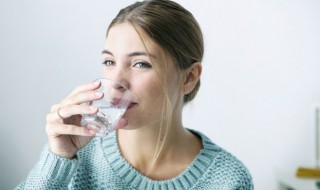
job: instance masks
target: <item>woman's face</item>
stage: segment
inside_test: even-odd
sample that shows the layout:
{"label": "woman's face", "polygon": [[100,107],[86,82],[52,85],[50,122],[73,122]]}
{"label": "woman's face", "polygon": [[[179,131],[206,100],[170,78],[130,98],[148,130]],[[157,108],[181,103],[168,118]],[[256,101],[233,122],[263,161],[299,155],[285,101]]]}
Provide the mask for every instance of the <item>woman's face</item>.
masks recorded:
{"label": "woman's face", "polygon": [[[155,68],[160,68],[160,73],[167,72],[166,79],[167,86],[166,89],[170,98],[174,105],[179,101],[180,103],[180,98],[173,100],[171,98],[175,96],[182,97],[181,86],[179,82],[177,73],[173,62],[169,59],[164,60],[164,51],[157,45],[147,37],[143,37],[143,41],[133,26],[128,23],[115,24],[109,31],[103,52],[103,61],[104,63],[103,74],[105,78],[109,78],[120,82],[133,92],[135,99],[123,117],[128,121],[127,129],[132,129],[145,126],[158,126],[162,116],[162,109],[165,103],[165,95],[161,78]],[[168,64],[166,71],[163,71],[163,65]]]}

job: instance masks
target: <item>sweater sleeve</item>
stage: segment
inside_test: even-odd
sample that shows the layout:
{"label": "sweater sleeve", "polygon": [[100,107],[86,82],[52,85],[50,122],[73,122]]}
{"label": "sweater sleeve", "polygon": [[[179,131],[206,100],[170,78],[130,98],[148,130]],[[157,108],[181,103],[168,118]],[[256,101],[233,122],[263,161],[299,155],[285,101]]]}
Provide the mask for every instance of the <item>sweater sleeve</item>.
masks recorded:
{"label": "sweater sleeve", "polygon": [[238,190],[253,190],[254,188],[254,186],[251,175],[249,174],[248,170],[247,170],[242,173],[242,177],[243,178],[239,179],[240,185],[237,189]]}
{"label": "sweater sleeve", "polygon": [[48,146],[46,146],[41,154],[39,162],[36,165],[30,172],[27,178],[27,180],[22,183],[17,187],[16,186],[16,190],[29,189],[68,189],[68,185],[77,167],[78,163],[77,158],[71,159],[60,157],[56,155],[49,150]]}

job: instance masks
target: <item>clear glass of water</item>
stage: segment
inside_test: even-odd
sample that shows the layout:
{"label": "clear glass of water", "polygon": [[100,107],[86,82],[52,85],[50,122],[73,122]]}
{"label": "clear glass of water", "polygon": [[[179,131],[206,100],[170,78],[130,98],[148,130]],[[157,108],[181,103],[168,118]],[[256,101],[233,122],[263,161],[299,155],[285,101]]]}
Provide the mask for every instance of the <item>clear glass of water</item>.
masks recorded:
{"label": "clear glass of water", "polygon": [[101,85],[96,91],[104,94],[102,99],[97,100],[88,102],[86,104],[93,106],[98,108],[98,112],[95,114],[86,114],[82,115],[81,126],[88,128],[95,131],[97,136],[101,137],[106,136],[109,132],[113,130],[119,120],[123,115],[132,102],[133,100],[133,95],[125,86],[118,82],[110,79],[105,78],[101,78],[94,81],[100,81]]}

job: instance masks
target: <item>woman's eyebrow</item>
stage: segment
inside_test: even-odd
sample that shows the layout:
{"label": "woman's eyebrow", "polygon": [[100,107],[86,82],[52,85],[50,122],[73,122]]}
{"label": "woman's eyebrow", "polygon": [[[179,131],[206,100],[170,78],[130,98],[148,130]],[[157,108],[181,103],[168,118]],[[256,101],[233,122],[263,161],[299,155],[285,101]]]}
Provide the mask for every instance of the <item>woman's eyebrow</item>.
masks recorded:
{"label": "woman's eyebrow", "polygon": [[152,54],[144,52],[133,52],[127,55],[130,57],[139,56],[149,56],[154,58],[155,56]]}
{"label": "woman's eyebrow", "polygon": [[[136,52],[133,52],[128,54],[128,57],[141,56],[149,56],[153,58],[154,58],[156,57],[152,54],[144,52],[139,52],[140,51]],[[114,55],[109,51],[107,50],[103,50],[102,53],[103,54],[108,54],[112,56]]]}
{"label": "woman's eyebrow", "polygon": [[102,54],[108,54],[112,56],[114,55],[110,52],[111,51],[106,50],[104,50],[103,49]]}

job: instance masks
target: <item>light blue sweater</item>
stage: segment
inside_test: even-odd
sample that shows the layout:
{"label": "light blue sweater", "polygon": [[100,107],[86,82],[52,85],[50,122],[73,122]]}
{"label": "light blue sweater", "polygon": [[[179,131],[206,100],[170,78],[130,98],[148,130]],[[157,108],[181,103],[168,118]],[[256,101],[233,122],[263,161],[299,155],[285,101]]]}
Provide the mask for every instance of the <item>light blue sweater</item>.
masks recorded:
{"label": "light blue sweater", "polygon": [[244,165],[232,155],[216,145],[208,138],[200,132],[191,131],[202,139],[203,148],[188,168],[177,177],[167,180],[159,181],[153,180],[144,176],[135,169],[122,157],[118,147],[116,132],[112,132],[105,138],[95,138],[84,148],[78,152],[76,159],[70,159],[62,158],[50,152],[47,146],[44,150],[40,160],[30,173],[26,181],[19,185],[16,189],[76,189],[80,190],[97,189],[120,190],[171,190],[176,189],[181,190],[185,189],[200,190],[253,190],[253,185],[250,174]]}

